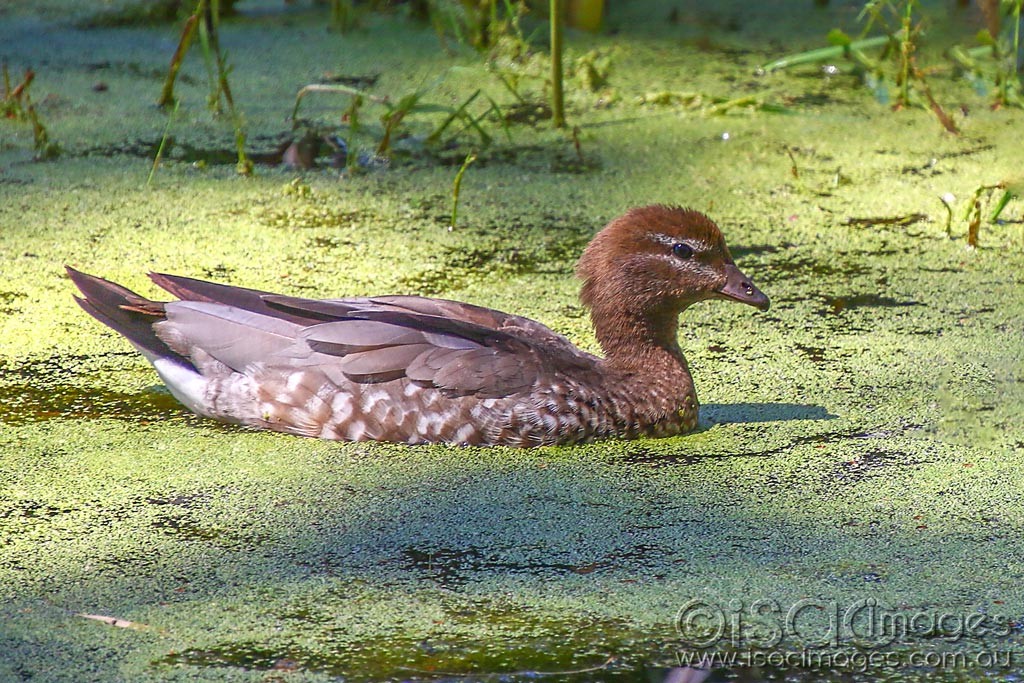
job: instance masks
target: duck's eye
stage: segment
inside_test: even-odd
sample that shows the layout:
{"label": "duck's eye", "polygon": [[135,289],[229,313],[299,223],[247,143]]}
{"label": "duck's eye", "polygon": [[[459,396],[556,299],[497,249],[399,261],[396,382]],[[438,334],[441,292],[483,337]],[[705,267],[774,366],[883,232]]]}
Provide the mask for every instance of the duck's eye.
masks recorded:
{"label": "duck's eye", "polygon": [[673,245],[672,251],[674,256],[683,260],[691,258],[693,255],[693,248],[684,243],[677,243]]}

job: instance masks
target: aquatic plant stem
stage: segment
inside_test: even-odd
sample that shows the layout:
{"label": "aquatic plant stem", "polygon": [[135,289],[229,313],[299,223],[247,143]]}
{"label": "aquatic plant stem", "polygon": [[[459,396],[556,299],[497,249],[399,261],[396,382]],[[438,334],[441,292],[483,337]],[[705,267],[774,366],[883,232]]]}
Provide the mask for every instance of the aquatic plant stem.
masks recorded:
{"label": "aquatic plant stem", "polygon": [[562,59],[562,32],[561,5],[560,0],[550,0],[550,24],[551,78],[552,84],[551,97],[552,123],[555,128],[565,127]]}
{"label": "aquatic plant stem", "polygon": [[[1016,0],[1012,12],[1014,26],[1012,43],[1010,53],[1007,57],[1007,69],[1001,80],[998,100],[996,105],[1008,105],[1012,98],[1010,90],[1012,84],[1016,86],[1019,94],[1019,71],[1018,67],[1019,61],[1021,12],[1024,5],[1024,0]],[[1015,103],[1021,104],[1019,97]]]}
{"label": "aquatic plant stem", "polygon": [[935,114],[939,121],[946,131],[954,135],[959,135],[960,131],[955,122],[950,115],[945,112],[932,93],[928,85],[922,70],[918,68],[915,57],[911,56],[909,60],[911,72],[918,81],[921,91],[924,95],[928,103],[930,110]]}
{"label": "aquatic plant stem", "polygon": [[1015,196],[1010,190],[1005,190],[998,201],[989,218],[989,223],[996,223],[998,220],[1002,212],[1008,204]]}
{"label": "aquatic plant stem", "polygon": [[359,156],[356,144],[356,140],[360,129],[359,110],[363,103],[363,96],[355,96],[351,99],[349,107],[346,110],[345,117],[348,123],[349,129],[349,134],[346,143],[346,171],[350,176],[358,170],[359,164],[358,160]]}
{"label": "aquatic plant stem", "polygon": [[389,155],[392,135],[406,115],[412,110],[419,98],[420,93],[415,93],[402,99],[395,108],[380,118],[384,128],[384,131],[376,151],[377,156]]}
{"label": "aquatic plant stem", "polygon": [[60,155],[61,149],[59,145],[50,141],[49,134],[47,130],[37,115],[35,107],[26,91],[25,96],[26,103],[25,114],[33,129],[35,156],[35,160],[42,161],[55,158]]}
{"label": "aquatic plant stem", "polygon": [[355,26],[355,9],[352,0],[331,0],[330,5],[330,23],[332,28],[342,33],[346,33]]}
{"label": "aquatic plant stem", "polygon": [[909,88],[910,78],[912,73],[911,68],[912,54],[915,48],[912,36],[912,12],[915,0],[906,0],[905,12],[902,22],[902,28],[899,41],[900,49],[900,93],[897,107],[904,107],[910,105]]}
{"label": "aquatic plant stem", "polygon": [[454,230],[457,223],[457,215],[460,193],[462,179],[467,169],[477,158],[476,151],[471,151],[466,157],[462,165],[456,175],[453,182],[453,198],[451,218],[449,229]]}
{"label": "aquatic plant stem", "polygon": [[823,61],[848,55],[853,52],[885,45],[891,40],[890,36],[876,36],[876,37],[853,41],[845,45],[839,45],[817,49],[793,55],[786,56],[771,62],[760,67],[759,71],[768,73],[793,66]]}
{"label": "aquatic plant stem", "polygon": [[184,58],[193,40],[200,17],[199,13],[193,13],[186,21],[178,45],[172,59],[157,105],[163,107],[176,102],[173,91],[177,76]]}
{"label": "aquatic plant stem", "polygon": [[945,227],[945,231],[948,238],[952,238],[952,232],[953,210],[951,204],[947,201],[945,197],[940,197],[940,201],[944,207],[947,213],[947,217]]}
{"label": "aquatic plant stem", "polygon": [[480,95],[482,91],[476,90],[461,104],[450,112],[448,116],[427,138],[427,143],[433,143],[437,141],[443,133],[457,118],[470,116],[466,112],[467,107]]}
{"label": "aquatic plant stem", "polygon": [[162,159],[172,124],[179,107],[179,102],[174,99],[174,105],[169,115],[155,156],[145,185],[150,186],[156,171]]}
{"label": "aquatic plant stem", "polygon": [[207,72],[207,80],[210,92],[207,98],[207,105],[214,114],[220,114],[220,93],[217,88],[216,65],[213,57],[214,43],[216,36],[216,29],[213,18],[210,14],[210,10],[207,0],[198,0],[194,14],[199,18],[199,33],[203,54],[204,65]]}
{"label": "aquatic plant stem", "polygon": [[251,175],[254,165],[245,152],[246,134],[244,130],[242,118],[235,106],[232,92],[228,80],[230,69],[219,43],[219,30],[220,0],[200,0],[199,5],[205,12],[200,33],[207,58],[208,66],[211,53],[216,67],[216,76],[211,85],[211,106],[220,111],[220,96],[222,95],[227,105],[234,129],[238,160],[236,164],[236,171],[242,175]]}
{"label": "aquatic plant stem", "polygon": [[234,128],[238,159],[236,166],[237,172],[242,175],[250,175],[253,170],[253,162],[246,157],[245,149],[246,135],[243,124],[242,118],[235,105],[231,89],[228,80],[230,69],[226,63],[226,58],[219,44],[219,37],[216,30],[219,19],[219,0],[210,0],[212,9],[213,30],[213,40],[219,80],[219,87],[227,104]]}
{"label": "aquatic plant stem", "polygon": [[[974,248],[978,246],[980,227],[982,222],[982,196],[986,194],[990,195],[995,190],[1004,189],[1003,183],[991,185],[983,185],[978,187],[971,198],[968,202],[964,214],[964,219],[968,221],[967,243],[969,247]],[[992,216],[993,221],[997,218],[998,212]],[[1000,214],[1003,207],[999,207]]]}
{"label": "aquatic plant stem", "polygon": [[322,84],[309,84],[300,89],[297,94],[295,104],[291,116],[293,123],[293,130],[298,119],[298,112],[301,101],[308,94],[314,92],[332,93],[343,94],[366,99],[377,104],[387,105],[389,102],[388,98],[374,95],[352,87],[344,85]]}
{"label": "aquatic plant stem", "polygon": [[26,69],[24,77],[21,83],[12,89],[7,64],[3,61],[2,68],[4,87],[4,95],[0,114],[21,120],[28,118],[22,99],[27,103],[29,99],[28,91],[35,76],[35,72],[30,68]]}

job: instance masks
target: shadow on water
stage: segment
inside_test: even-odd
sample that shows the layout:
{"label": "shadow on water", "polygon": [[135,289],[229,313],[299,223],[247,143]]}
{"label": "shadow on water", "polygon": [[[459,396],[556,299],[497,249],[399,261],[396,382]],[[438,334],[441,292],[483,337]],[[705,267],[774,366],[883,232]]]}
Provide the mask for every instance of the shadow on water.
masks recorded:
{"label": "shadow on water", "polygon": [[132,393],[82,387],[69,384],[38,386],[30,384],[4,385],[5,409],[0,418],[0,422],[10,424],[70,418],[79,419],[116,418],[144,424],[173,418],[183,418],[189,413],[165,390],[155,388],[138,393]]}
{"label": "shadow on water", "polygon": [[56,356],[45,359],[0,364],[0,390],[3,396],[3,410],[0,414],[0,422],[13,425],[56,419],[83,419],[114,418],[143,424],[175,418],[205,423],[208,422],[190,413],[160,384],[139,392],[127,392],[75,384],[70,380],[75,377],[87,377],[111,370],[113,362],[127,359],[135,363],[136,353],[125,352],[88,356]]}
{"label": "shadow on water", "polygon": [[838,417],[822,406],[790,403],[763,403],[744,402],[727,404],[705,404],[701,406],[702,416],[715,424],[738,424],[803,420],[832,420]]}
{"label": "shadow on water", "polygon": [[[723,404],[702,404],[698,434],[721,424],[750,424],[804,420],[820,421],[838,419],[822,406],[787,403],[745,403]],[[656,467],[670,467],[680,465],[695,465],[705,460],[732,457],[769,457],[806,443],[816,443],[863,437],[859,432],[817,434],[796,438],[788,445],[763,451],[729,452],[703,452],[696,454],[677,448],[667,450],[646,447],[642,441],[634,443],[625,454],[624,461],[632,464]]]}
{"label": "shadow on water", "polygon": [[[462,483],[425,484],[430,469],[417,468],[409,477],[374,481],[372,491],[402,500],[401,506],[382,504],[366,516],[335,513],[328,507],[285,504],[254,514],[239,528],[206,512],[224,491],[167,491],[140,499],[160,512],[143,516],[150,531],[191,551],[216,552],[246,566],[245,582],[280,581],[283,585],[391,572],[426,589],[439,613],[436,630],[414,638],[399,632],[353,641],[344,636],[350,627],[337,615],[352,607],[347,582],[304,600],[302,591],[270,617],[297,624],[296,628],[255,640],[222,635],[189,641],[187,646],[152,654],[149,663],[155,673],[167,667],[264,673],[271,677],[294,671],[342,677],[351,682],[396,680],[497,681],[508,683],[553,679],[573,683],[696,683],[715,680],[816,682],[862,680],[831,671],[719,668],[712,672],[675,666],[679,655],[670,624],[656,633],[638,628],[631,620],[584,614],[541,613],[500,598],[473,597],[474,586],[502,580],[550,583],[597,580],[614,585],[642,585],[667,579],[693,562],[691,539],[713,536],[713,527],[745,524],[741,517],[709,520],[685,491],[673,491],[669,505],[654,478],[644,476],[635,496],[615,499],[619,486],[600,476],[582,481],[574,468],[546,470],[525,482],[503,471],[481,468]],[[129,353],[97,357],[64,358],[3,368],[9,404],[3,419],[27,421],[65,417],[158,420],[186,412],[164,392],[95,392],[68,384],[68,373],[115,369]],[[202,582],[208,567],[189,564],[163,549],[158,563],[132,554],[93,558],[96,569],[83,584],[88,604],[91,581],[102,586],[107,572],[115,572],[126,593],[119,598],[98,592],[93,601],[131,606],[166,599],[163,593],[148,598],[142,585],[195,585],[202,598],[214,602],[238,588]],[[836,417],[820,406],[783,403],[711,404],[703,408],[714,422],[753,423],[792,420],[830,420]],[[67,510],[30,501],[11,513],[9,523],[29,522],[40,530],[59,523]],[[351,498],[351,482],[324,475],[305,494],[328,500]],[[857,478],[887,463],[869,450],[837,474]],[[780,450],[808,442],[885,437],[880,433],[846,432],[800,437]],[[722,574],[752,571],[745,552],[723,563]],[[559,523],[550,526],[536,523],[538,508]],[[473,625],[482,623],[498,635],[487,641]],[[17,636],[6,641],[0,635],[0,645],[24,646]],[[558,529],[579,529],[568,538]],[[109,511],[98,523],[110,523]]]}
{"label": "shadow on water", "polygon": [[824,301],[827,307],[818,311],[818,315],[837,315],[846,310],[862,308],[893,308],[923,306],[924,304],[912,300],[902,301],[870,293],[868,294],[859,294],[824,297]]}
{"label": "shadow on water", "polygon": [[[742,576],[789,557],[771,542],[807,532],[784,519],[752,520],[726,506],[708,509],[703,493],[672,485],[639,468],[601,470],[567,460],[529,461],[505,469],[501,452],[456,461],[419,451],[416,466],[391,472],[357,458],[327,457],[299,488],[281,487],[275,505],[248,509],[243,522],[218,516],[225,501],[234,508],[237,482],[223,482],[223,488],[168,490],[138,498],[145,515],[123,507],[124,532],[153,531],[163,540],[144,549],[100,550],[91,559],[91,572],[66,583],[58,570],[49,583],[75,585],[70,594],[46,586],[47,599],[86,611],[102,604],[131,615],[168,601],[166,585],[182,586],[187,600],[206,605],[231,604],[238,591],[288,595],[246,606],[256,617],[226,611],[224,619],[281,625],[251,633],[246,626],[157,642],[143,655],[155,679],[172,667],[204,679],[266,673],[268,681],[289,672],[341,678],[350,683],[389,681],[454,681],[604,683],[692,683],[715,680],[810,682],[868,680],[816,669],[716,668],[714,673],[678,670],[683,644],[674,634],[671,607],[661,625],[587,611],[540,610],[517,597],[517,586],[531,584],[592,591],[597,584],[622,597],[701,570],[694,539],[729,547],[721,529],[758,540],[736,552],[715,550],[715,572],[723,577]],[[413,625],[371,630],[359,624],[380,616],[371,605],[381,596],[400,594],[415,587],[406,609]],[[33,651],[45,660],[61,654],[66,644],[58,638],[39,644],[18,632],[0,640],[8,651]],[[32,534],[60,525],[64,510],[21,506]],[[93,528],[75,529],[77,538],[107,532],[112,520],[109,510],[95,519]],[[814,406],[788,406],[779,413],[801,419],[829,414]],[[231,579],[210,581],[206,556],[213,557]],[[842,433],[802,439],[884,438],[882,433]],[[882,463],[868,450],[858,469]],[[823,528],[822,538],[831,541],[831,528]],[[425,616],[433,626],[415,626]],[[173,602],[165,619],[173,623]]]}

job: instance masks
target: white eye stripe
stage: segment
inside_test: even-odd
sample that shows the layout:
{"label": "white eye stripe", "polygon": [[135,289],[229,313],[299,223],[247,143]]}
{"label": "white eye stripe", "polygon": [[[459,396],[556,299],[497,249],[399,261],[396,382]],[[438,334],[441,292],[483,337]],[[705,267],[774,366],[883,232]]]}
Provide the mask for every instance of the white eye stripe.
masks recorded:
{"label": "white eye stripe", "polygon": [[698,253],[710,250],[711,247],[702,240],[688,239],[682,239],[661,233],[648,233],[647,237],[653,241],[670,248],[679,243],[685,244],[691,247],[695,253]]}

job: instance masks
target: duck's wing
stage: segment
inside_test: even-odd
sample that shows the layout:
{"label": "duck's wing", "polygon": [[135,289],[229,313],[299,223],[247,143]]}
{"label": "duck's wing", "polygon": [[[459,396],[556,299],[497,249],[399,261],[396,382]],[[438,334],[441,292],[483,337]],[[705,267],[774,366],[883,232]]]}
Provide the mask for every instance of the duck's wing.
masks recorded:
{"label": "duck's wing", "polygon": [[567,339],[541,323],[530,319],[475,305],[451,300],[413,296],[393,296],[332,300],[314,300],[276,295],[264,295],[262,301],[274,309],[293,316],[317,316],[323,321],[347,317],[359,312],[372,311],[374,315],[389,311],[399,314],[410,314],[424,316],[431,320],[441,319],[466,323],[470,328],[483,328],[506,334],[550,350],[555,353],[586,355]]}
{"label": "duck's wing", "polygon": [[[308,315],[335,316],[332,320],[309,326],[298,335],[313,354],[307,361],[339,368],[350,381],[377,382],[404,377],[432,385],[453,395],[476,395],[482,397],[501,397],[523,392],[547,382],[556,382],[559,377],[584,375],[593,370],[597,359],[583,352],[541,324],[524,318],[512,324],[502,321],[512,317],[495,311],[439,300],[404,297],[332,301],[318,301],[272,296],[263,298],[268,305],[297,315],[302,310]],[[467,311],[482,322],[455,316]]]}
{"label": "duck's wing", "polygon": [[[473,305],[446,300],[407,296],[322,300],[284,296],[175,276],[153,275],[156,283],[185,301],[167,304],[168,323],[164,323],[161,337],[176,339],[172,347],[182,352],[185,342],[239,371],[253,361],[316,367],[335,379],[369,383],[405,378],[435,386],[453,395],[504,397],[531,389],[544,381],[553,382],[560,376],[586,374],[594,368],[597,359],[538,322]],[[292,334],[281,335],[277,325],[266,317],[297,326]],[[247,351],[263,348],[269,353],[257,359]],[[280,345],[288,335],[295,339],[295,344]]]}
{"label": "duck's wing", "polygon": [[578,351],[556,351],[511,334],[455,319],[365,305],[330,321],[303,325],[218,303],[181,301],[164,304],[165,319],[156,324],[156,334],[176,353],[191,360],[197,368],[211,368],[209,358],[237,372],[249,372],[258,366],[261,372],[285,376],[296,370],[313,369],[342,387],[346,382],[377,383],[405,378],[440,389],[452,396],[473,395],[484,398],[500,398],[522,393],[569,376],[583,377],[595,368],[593,358]]}
{"label": "duck's wing", "polygon": [[402,295],[359,298],[318,300],[278,295],[264,291],[226,285],[180,276],[151,272],[150,277],[159,286],[182,300],[220,303],[302,324],[314,324],[343,318],[358,310],[392,310],[460,321],[502,332],[525,339],[556,352],[581,353],[569,340],[537,321],[488,308],[451,300]]}
{"label": "duck's wing", "polygon": [[309,321],[304,315],[295,315],[270,307],[264,302],[263,297],[272,295],[272,293],[260,290],[221,284],[187,277],[162,273],[149,273],[150,280],[182,301],[224,304],[239,309],[282,319],[299,324],[317,322],[316,318]]}

